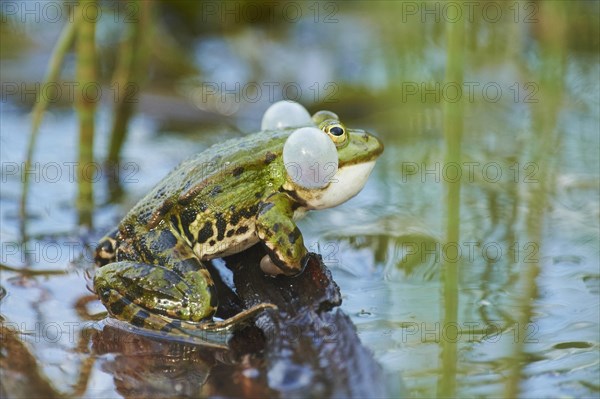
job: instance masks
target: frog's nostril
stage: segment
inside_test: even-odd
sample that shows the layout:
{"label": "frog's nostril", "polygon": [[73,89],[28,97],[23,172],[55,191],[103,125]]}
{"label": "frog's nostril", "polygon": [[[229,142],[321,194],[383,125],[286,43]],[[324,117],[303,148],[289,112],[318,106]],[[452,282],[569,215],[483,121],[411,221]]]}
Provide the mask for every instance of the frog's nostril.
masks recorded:
{"label": "frog's nostril", "polygon": [[363,136],[363,139],[366,141],[370,140],[369,139],[369,135],[365,133]]}

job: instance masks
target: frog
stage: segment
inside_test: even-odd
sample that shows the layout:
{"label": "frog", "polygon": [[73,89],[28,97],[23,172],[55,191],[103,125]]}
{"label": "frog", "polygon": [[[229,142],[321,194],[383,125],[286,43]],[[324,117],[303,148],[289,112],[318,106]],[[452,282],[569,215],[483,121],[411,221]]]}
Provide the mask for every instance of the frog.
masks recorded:
{"label": "frog", "polygon": [[229,331],[243,325],[263,311],[276,308],[273,304],[261,303],[225,319],[215,318],[218,302],[214,281],[206,266],[206,262],[241,252],[255,245],[261,244],[266,252],[259,265],[265,274],[277,278],[281,275],[292,277],[302,272],[311,255],[305,246],[303,237],[295,222],[307,212],[337,206],[358,194],[362,189],[377,159],[384,150],[381,140],[364,130],[347,128],[337,115],[330,111],[320,111],[308,117],[319,138],[325,137],[337,154],[337,168],[329,180],[318,187],[302,185],[291,176],[283,155],[285,144],[292,134],[298,134],[298,126],[274,125],[247,136],[223,141],[185,160],[176,167],[130,210],[114,230],[100,240],[95,252],[95,262],[98,267],[93,278],[93,289],[111,317],[137,327],[169,333],[196,330],[214,332]]}

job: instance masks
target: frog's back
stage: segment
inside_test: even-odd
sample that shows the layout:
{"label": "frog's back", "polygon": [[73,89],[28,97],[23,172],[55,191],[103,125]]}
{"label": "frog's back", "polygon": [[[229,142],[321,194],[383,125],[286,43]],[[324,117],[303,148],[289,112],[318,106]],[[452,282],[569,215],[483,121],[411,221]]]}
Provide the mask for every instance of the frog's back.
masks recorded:
{"label": "frog's back", "polygon": [[211,208],[216,212],[233,202],[242,206],[256,201],[260,194],[264,193],[269,171],[268,165],[280,157],[285,139],[292,132],[288,130],[261,132],[244,137],[225,141],[214,146],[183,161],[164,178],[143,198],[134,206],[124,219],[124,223],[153,228],[173,209],[194,206],[201,208]]}

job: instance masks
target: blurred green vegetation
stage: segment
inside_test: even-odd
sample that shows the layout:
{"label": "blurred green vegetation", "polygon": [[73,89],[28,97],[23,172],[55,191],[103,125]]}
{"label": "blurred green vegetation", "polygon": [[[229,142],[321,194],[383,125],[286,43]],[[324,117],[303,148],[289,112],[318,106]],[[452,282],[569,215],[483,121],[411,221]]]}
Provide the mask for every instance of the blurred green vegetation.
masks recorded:
{"label": "blurred green vegetation", "polygon": [[[556,348],[579,348],[581,356],[590,355],[599,342],[579,342],[578,318],[559,329],[565,315],[550,310],[577,305],[560,303],[538,311],[548,292],[562,291],[544,281],[544,261],[554,266],[569,258],[581,263],[597,260],[598,220],[598,73],[600,62],[600,3],[596,1],[448,2],[355,1],[351,2],[280,2],[248,0],[231,2],[153,1],[135,1],[131,20],[110,11],[96,24],[86,24],[86,36],[66,45],[58,38],[55,59],[22,72],[17,67],[3,70],[2,83],[25,82],[16,89],[28,91],[45,75],[48,81],[97,81],[109,94],[113,85],[134,90],[96,105],[77,102],[80,121],[80,163],[107,162],[117,174],[125,149],[144,160],[149,147],[133,148],[128,136],[133,119],[152,120],[153,128],[143,141],[166,140],[150,148],[157,154],[168,144],[184,140],[188,147],[197,142],[199,147],[257,128],[268,103],[286,97],[280,87],[292,81],[302,87],[304,96],[299,99],[311,112],[327,108],[339,114],[347,125],[369,129],[381,136],[387,148],[372,178],[370,202],[358,203],[336,232],[326,231],[352,258],[340,267],[336,278],[351,286],[365,273],[364,262],[383,274],[391,292],[388,307],[376,302],[386,320],[375,320],[361,331],[380,333],[391,325],[395,334],[407,332],[407,323],[438,322],[445,325],[470,321],[499,325],[502,333],[526,334],[532,323],[546,324],[538,347],[522,339],[508,340],[498,354],[485,355],[485,330],[470,342],[422,342],[413,347],[397,338],[365,337],[389,370],[403,370],[411,396],[528,396],[523,387],[556,392],[546,378],[538,385],[528,380],[527,367],[569,356]],[[49,59],[54,41],[39,36],[56,37],[66,24],[22,24],[7,15],[0,25],[0,60],[8,66],[25,62],[34,54]],[[92,225],[92,216],[106,205],[125,204],[144,193],[110,178],[83,187],[80,196],[81,224]],[[477,252],[489,241],[506,250],[501,259],[469,259],[454,263],[444,258],[429,261],[430,249],[456,242],[471,242]],[[548,374],[561,380],[567,396],[598,393],[588,365],[571,360],[584,377],[564,377],[562,363],[550,363]],[[44,108],[65,110],[73,101],[36,101],[31,95],[11,95],[11,105],[26,113],[35,106],[31,130],[36,131]],[[229,92],[241,85],[278,83],[273,100],[264,93],[256,102]],[[599,278],[587,269],[564,277],[550,274],[557,268],[545,272],[559,280],[587,287]],[[449,163],[478,165],[471,179],[465,167],[458,183],[439,175]],[[363,286],[349,294],[349,307],[364,308]],[[496,181],[481,170],[497,164],[502,174]],[[287,4],[302,9],[302,19],[283,12]],[[462,3],[463,18],[455,22],[451,12]],[[456,87],[460,88],[459,102],[453,100]],[[93,146],[100,136],[105,149]],[[403,364],[411,350],[419,353]],[[379,340],[389,345],[378,353]],[[99,2],[111,10],[114,4]],[[493,96],[499,86],[502,97]]]}

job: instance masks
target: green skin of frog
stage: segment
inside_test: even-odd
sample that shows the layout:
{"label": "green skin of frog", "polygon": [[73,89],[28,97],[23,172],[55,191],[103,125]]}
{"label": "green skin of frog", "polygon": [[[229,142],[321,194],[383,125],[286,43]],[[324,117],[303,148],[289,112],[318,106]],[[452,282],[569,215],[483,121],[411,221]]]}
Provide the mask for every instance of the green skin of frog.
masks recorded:
{"label": "green skin of frog", "polygon": [[243,138],[225,141],[185,161],[172,171],[129,212],[116,229],[100,241],[95,254],[97,268],[94,279],[94,289],[111,316],[140,327],[167,332],[183,332],[187,330],[222,331],[241,325],[262,310],[275,307],[270,304],[260,304],[222,321],[212,320],[218,305],[213,280],[202,262],[240,252],[257,243],[262,243],[267,253],[260,263],[261,270],[270,275],[284,274],[290,276],[300,273],[309,259],[302,235],[294,221],[310,210],[333,207],[356,195],[363,187],[383,147],[379,140],[365,131],[346,129],[335,114],[321,110],[312,117],[316,125],[335,142],[338,155],[338,169],[324,188],[309,189],[299,186],[289,177],[283,162],[283,147],[287,138],[295,129],[266,130]]}

